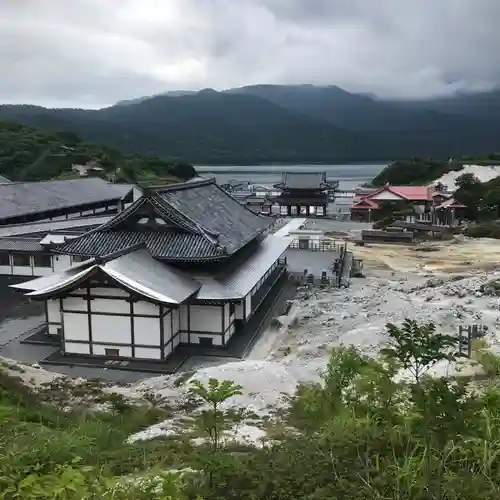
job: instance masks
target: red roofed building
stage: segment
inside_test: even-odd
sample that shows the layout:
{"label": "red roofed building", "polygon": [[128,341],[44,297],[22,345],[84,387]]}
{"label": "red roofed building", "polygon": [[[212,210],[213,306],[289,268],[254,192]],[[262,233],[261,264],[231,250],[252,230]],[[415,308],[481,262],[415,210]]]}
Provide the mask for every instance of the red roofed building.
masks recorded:
{"label": "red roofed building", "polygon": [[421,221],[432,221],[434,212],[438,206],[443,211],[466,207],[460,204],[460,207],[452,203],[447,203],[450,199],[450,195],[437,190],[431,186],[394,186],[387,184],[381,188],[368,190],[359,190],[353,200],[351,211],[351,220],[370,222],[379,220],[398,211],[411,212],[406,217],[410,222]]}

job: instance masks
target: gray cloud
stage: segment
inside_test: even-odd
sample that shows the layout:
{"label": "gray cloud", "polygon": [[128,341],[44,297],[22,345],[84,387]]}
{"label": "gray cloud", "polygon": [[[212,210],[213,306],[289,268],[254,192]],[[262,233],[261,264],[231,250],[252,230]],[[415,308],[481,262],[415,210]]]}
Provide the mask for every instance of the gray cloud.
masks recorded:
{"label": "gray cloud", "polygon": [[258,83],[299,83],[334,84],[355,91],[370,91],[383,96],[416,97],[449,93],[456,89],[481,89],[497,84],[500,79],[500,33],[496,27],[500,16],[500,0],[140,0],[1,0],[0,5],[0,101],[15,103],[25,102],[53,106],[76,106],[93,107],[107,105],[119,100],[176,89],[223,88]]}

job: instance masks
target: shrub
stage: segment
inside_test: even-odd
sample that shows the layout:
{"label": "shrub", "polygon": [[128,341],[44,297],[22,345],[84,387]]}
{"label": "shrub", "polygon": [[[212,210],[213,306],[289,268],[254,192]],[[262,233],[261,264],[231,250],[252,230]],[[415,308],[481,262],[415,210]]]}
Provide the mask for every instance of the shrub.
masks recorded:
{"label": "shrub", "polygon": [[373,224],[373,228],[376,229],[384,229],[392,224],[396,220],[394,216],[393,215],[389,215],[389,216],[383,218],[377,221]]}
{"label": "shrub", "polygon": [[465,230],[463,234],[468,237],[477,238],[489,238],[500,239],[500,224],[497,222],[488,221],[488,222],[477,223],[473,223],[468,226]]}

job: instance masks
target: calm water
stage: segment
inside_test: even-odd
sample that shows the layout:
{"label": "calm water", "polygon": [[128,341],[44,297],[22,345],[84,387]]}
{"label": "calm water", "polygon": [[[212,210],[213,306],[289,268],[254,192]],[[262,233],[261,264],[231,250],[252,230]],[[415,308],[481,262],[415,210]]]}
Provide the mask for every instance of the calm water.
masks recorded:
{"label": "calm water", "polygon": [[222,184],[227,182],[231,179],[246,181],[256,184],[271,185],[280,181],[282,176],[282,172],[287,171],[287,172],[326,171],[328,179],[335,179],[340,181],[339,190],[350,190],[364,183],[371,181],[387,164],[351,164],[349,165],[295,165],[279,166],[271,165],[267,166],[263,165],[253,166],[195,166],[196,170],[203,176],[215,176],[218,183]]}

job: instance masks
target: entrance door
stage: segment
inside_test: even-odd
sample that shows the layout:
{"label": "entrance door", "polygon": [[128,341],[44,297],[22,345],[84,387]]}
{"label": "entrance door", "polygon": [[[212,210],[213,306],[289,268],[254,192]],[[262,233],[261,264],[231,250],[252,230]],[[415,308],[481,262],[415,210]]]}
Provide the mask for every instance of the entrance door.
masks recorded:
{"label": "entrance door", "polygon": [[301,238],[303,239],[299,239],[299,249],[308,249],[309,247],[309,239],[307,239]]}

